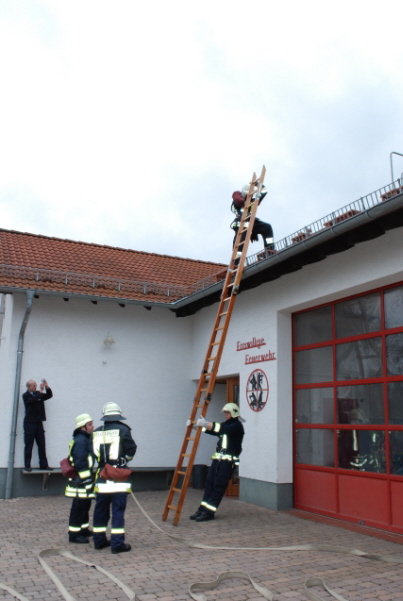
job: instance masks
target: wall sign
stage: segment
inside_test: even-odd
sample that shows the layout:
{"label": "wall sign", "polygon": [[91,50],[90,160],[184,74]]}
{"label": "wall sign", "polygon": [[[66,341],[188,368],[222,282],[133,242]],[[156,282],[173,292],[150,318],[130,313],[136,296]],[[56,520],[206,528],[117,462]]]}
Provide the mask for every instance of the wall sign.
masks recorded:
{"label": "wall sign", "polygon": [[247,380],[246,393],[246,397],[249,407],[256,412],[261,411],[265,406],[267,402],[269,393],[269,386],[266,374],[261,369],[257,369],[252,371]]}
{"label": "wall sign", "polygon": [[[236,351],[242,351],[249,350],[255,348],[260,350],[262,346],[266,346],[265,338],[258,338],[254,337],[248,341],[237,341],[236,347]],[[275,352],[269,351],[260,354],[252,355],[248,353],[245,356],[245,364],[251,364],[261,362],[277,360]]]}

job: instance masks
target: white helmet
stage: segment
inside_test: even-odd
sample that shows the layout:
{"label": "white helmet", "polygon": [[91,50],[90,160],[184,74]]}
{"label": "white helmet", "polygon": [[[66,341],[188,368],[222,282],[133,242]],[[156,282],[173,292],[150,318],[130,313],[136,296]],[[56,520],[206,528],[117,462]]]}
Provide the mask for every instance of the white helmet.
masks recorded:
{"label": "white helmet", "polygon": [[252,194],[256,192],[258,188],[257,187],[255,184],[245,184],[241,190],[241,196],[242,194],[243,198],[246,198],[249,193],[250,189],[252,189]]}
{"label": "white helmet", "polygon": [[222,412],[230,411],[232,417],[234,418],[236,417],[240,417],[240,412],[239,407],[237,404],[233,403],[229,403],[225,404],[222,410]]}
{"label": "white helmet", "polygon": [[83,413],[85,414],[81,414],[75,418],[75,429],[77,429],[83,427],[88,423],[93,421],[92,417],[87,413]]}
{"label": "white helmet", "polygon": [[119,405],[113,402],[109,402],[104,405],[103,410],[103,416],[100,421],[108,421],[125,420],[126,418],[122,416],[122,411]]}
{"label": "white helmet", "polygon": [[241,190],[241,195],[245,198],[246,198],[249,192],[250,188],[250,184],[247,184],[243,186]]}

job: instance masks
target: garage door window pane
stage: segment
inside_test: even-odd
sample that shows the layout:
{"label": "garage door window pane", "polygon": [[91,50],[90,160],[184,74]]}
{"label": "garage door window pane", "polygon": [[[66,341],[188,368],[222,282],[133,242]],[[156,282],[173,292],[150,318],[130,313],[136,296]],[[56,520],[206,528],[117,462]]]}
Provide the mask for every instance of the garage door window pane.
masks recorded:
{"label": "garage door window pane", "polygon": [[389,433],[390,449],[390,457],[391,473],[397,475],[403,475],[403,431]]}
{"label": "garage door window pane", "polygon": [[343,424],[384,424],[384,418],[383,387],[381,383],[378,384],[344,386],[337,388],[337,401],[338,423]]}
{"label": "garage door window pane", "polygon": [[386,336],[387,369],[387,375],[403,375],[403,333],[392,335]]}
{"label": "garage door window pane", "polygon": [[362,340],[337,345],[336,350],[337,380],[362,379],[382,376],[382,355],[381,353],[382,347],[380,338],[370,338],[372,339]]}
{"label": "garage door window pane", "polygon": [[332,338],[332,325],[331,306],[322,308],[298,314],[294,316],[294,325],[295,345],[298,346],[318,343],[327,341]]}
{"label": "garage door window pane", "polygon": [[338,442],[339,468],[348,469],[358,471],[366,471],[380,473],[385,473],[386,469],[385,442],[385,432],[369,430],[339,430]]}
{"label": "garage door window pane", "polygon": [[330,467],[334,467],[334,451],[333,430],[319,429],[298,429],[296,432],[296,463]]}
{"label": "garage door window pane", "polygon": [[385,322],[386,328],[403,327],[403,287],[396,288],[385,291],[384,297],[385,313]]}
{"label": "garage door window pane", "polygon": [[394,382],[389,384],[387,388],[388,392],[389,421],[390,424],[403,424],[403,382]]}
{"label": "garage door window pane", "polygon": [[297,384],[317,383],[333,381],[332,354],[332,347],[328,346],[325,347],[296,352],[295,357],[296,381]]}
{"label": "garage door window pane", "polygon": [[331,424],[334,422],[333,399],[333,388],[317,388],[313,389],[304,389],[296,391],[296,422],[301,423],[324,424]]}
{"label": "garage door window pane", "polygon": [[356,336],[377,331],[381,329],[380,307],[380,296],[378,292],[377,294],[361,297],[344,302],[335,304],[335,314],[336,338],[340,338]]}

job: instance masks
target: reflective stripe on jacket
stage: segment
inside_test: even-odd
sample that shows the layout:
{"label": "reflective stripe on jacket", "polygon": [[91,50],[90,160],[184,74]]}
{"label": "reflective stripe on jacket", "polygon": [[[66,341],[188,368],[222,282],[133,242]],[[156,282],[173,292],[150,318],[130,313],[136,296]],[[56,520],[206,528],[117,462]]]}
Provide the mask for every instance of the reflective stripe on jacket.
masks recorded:
{"label": "reflective stripe on jacket", "polygon": [[218,458],[228,460],[230,457],[234,462],[239,461],[239,456],[242,451],[242,442],[244,434],[244,429],[242,424],[238,418],[231,418],[221,423],[217,422],[213,422],[212,430],[204,430],[206,434],[210,434],[219,438],[216,448],[217,457],[212,457],[213,459]]}
{"label": "reflective stripe on jacket", "polygon": [[94,498],[94,476],[92,470],[94,463],[94,457],[92,449],[92,439],[91,434],[81,429],[76,429],[73,434],[73,438],[70,443],[68,457],[78,474],[78,478],[69,478],[65,491],[65,496],[69,497],[88,498]]}
{"label": "reflective stripe on jacket", "polygon": [[106,463],[111,465],[118,466],[122,459],[130,461],[136,453],[137,446],[132,437],[130,427],[120,421],[106,422],[105,423],[93,432],[93,449],[99,465],[96,477],[95,492],[104,493],[127,492],[131,492],[131,484],[129,480],[124,482],[116,482],[109,480],[105,480],[99,476]]}

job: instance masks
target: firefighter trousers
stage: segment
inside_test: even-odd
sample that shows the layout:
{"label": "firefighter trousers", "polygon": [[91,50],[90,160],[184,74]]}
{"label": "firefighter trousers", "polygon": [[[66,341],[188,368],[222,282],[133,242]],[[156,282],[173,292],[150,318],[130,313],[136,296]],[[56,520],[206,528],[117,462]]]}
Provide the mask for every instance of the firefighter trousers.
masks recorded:
{"label": "firefighter trousers", "polygon": [[230,479],[234,470],[234,465],[232,461],[214,459],[208,471],[205,490],[201,505],[204,510],[215,512],[221,502]]}
{"label": "firefighter trousers", "polygon": [[123,544],[125,539],[124,520],[124,516],[127,500],[127,492],[117,492],[115,493],[96,493],[96,502],[93,517],[93,539],[95,547],[102,545],[106,540],[106,533],[111,513],[112,513],[111,532],[110,542],[112,550],[118,548]]}
{"label": "firefighter trousers", "polygon": [[[270,250],[274,250],[273,237],[273,230],[271,224],[262,221],[256,218],[252,231],[251,241],[258,240],[259,233],[263,239],[264,247]],[[236,237],[239,228],[233,228],[235,232],[233,243],[233,248],[235,245]],[[241,238],[241,242],[243,242],[246,236],[246,232],[243,232]]]}
{"label": "firefighter trousers", "polygon": [[79,535],[82,529],[87,530],[89,527],[89,514],[92,498],[79,498],[77,497],[73,499],[71,508],[70,512],[69,525],[69,533],[73,535]]}

